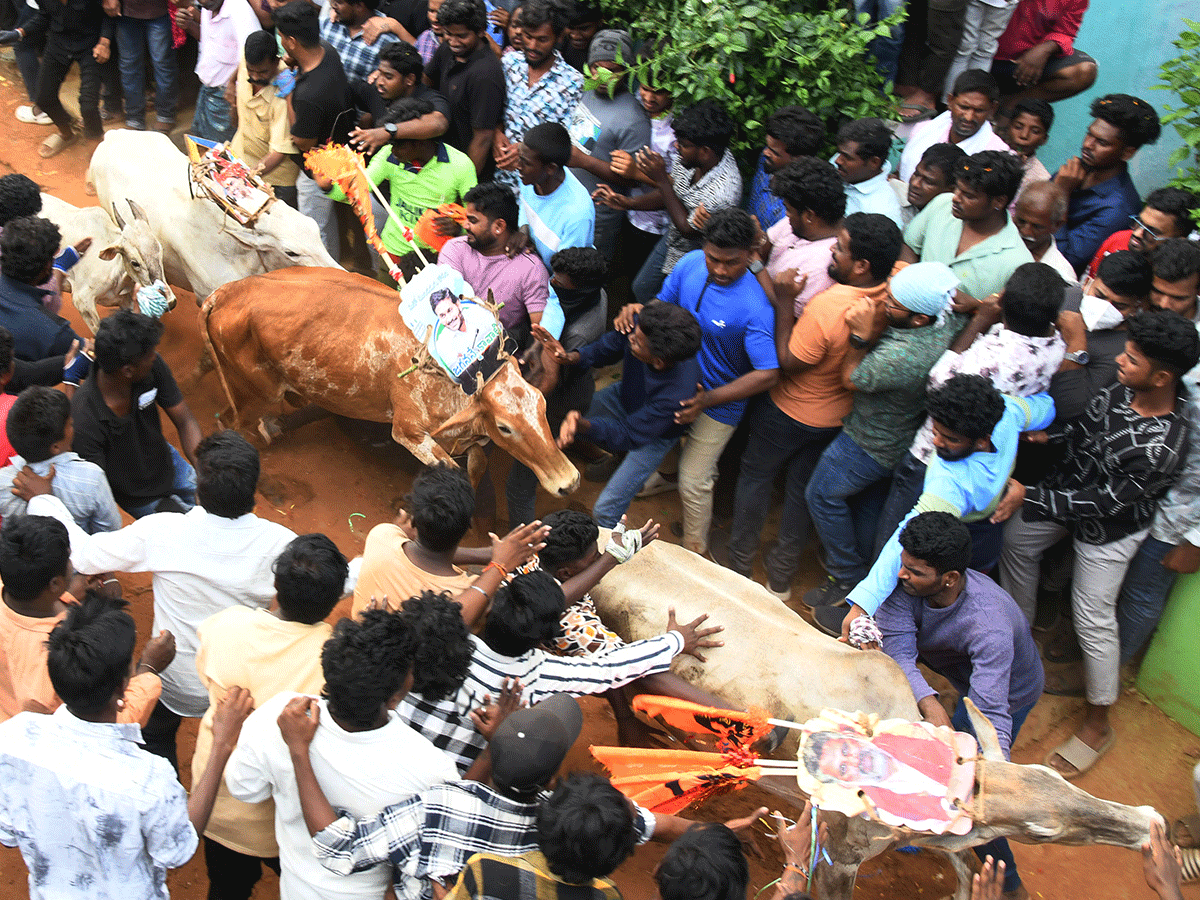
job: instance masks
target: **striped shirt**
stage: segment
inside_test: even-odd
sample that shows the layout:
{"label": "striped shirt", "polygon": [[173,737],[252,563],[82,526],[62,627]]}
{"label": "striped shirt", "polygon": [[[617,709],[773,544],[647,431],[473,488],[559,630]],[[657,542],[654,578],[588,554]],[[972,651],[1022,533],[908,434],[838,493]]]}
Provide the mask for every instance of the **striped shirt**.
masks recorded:
{"label": "striped shirt", "polygon": [[[526,132],[536,125],[547,123],[569,124],[572,113],[582,94],[583,77],[555,51],[554,62],[550,69],[531,85],[529,81],[529,65],[523,53],[506,54],[501,61],[506,81],[507,97],[503,131],[508,140],[514,144],[522,141]],[[520,183],[517,171],[497,169],[494,180],[517,191]]]}
{"label": "striped shirt", "polygon": [[[378,64],[380,49],[400,39],[388,32],[381,33],[372,45],[365,41],[361,30],[357,35],[352,35],[346,26],[330,18],[320,20],[320,37],[334,48],[340,59],[348,81],[366,80],[376,68]],[[376,10],[372,15],[378,17],[384,16]]]}
{"label": "striped shirt", "polygon": [[13,456],[9,464],[0,470],[0,515],[4,520],[25,516],[27,504],[12,493],[12,484],[18,473],[28,464],[35,473],[45,477],[52,466],[55,470],[51,488],[53,495],[61,500],[78,526],[89,534],[116,531],[122,527],[121,515],[103,469],[94,463],[83,459],[74,451],[66,451],[39,462],[28,463],[19,455]]}
{"label": "striped shirt", "polygon": [[621,895],[615,884],[607,878],[597,878],[585,883],[571,883],[563,881],[551,871],[548,861],[541,851],[536,850],[515,858],[505,858],[487,854],[479,854],[470,859],[453,891],[449,894],[447,900],[508,900],[517,896],[529,900],[620,900]]}
{"label": "striped shirt", "polygon": [[488,742],[471,721],[470,712],[484,705],[484,696],[499,697],[505,679],[519,679],[523,687],[522,700],[531,706],[558,692],[577,696],[600,693],[614,687],[620,687],[642,676],[667,671],[674,657],[683,651],[684,641],[680,632],[671,632],[611,650],[599,658],[559,657],[536,648],[516,657],[502,656],[472,634],[473,654],[466,680],[453,697],[433,702],[411,692],[397,709],[400,717],[454,759],[460,771],[466,772]]}

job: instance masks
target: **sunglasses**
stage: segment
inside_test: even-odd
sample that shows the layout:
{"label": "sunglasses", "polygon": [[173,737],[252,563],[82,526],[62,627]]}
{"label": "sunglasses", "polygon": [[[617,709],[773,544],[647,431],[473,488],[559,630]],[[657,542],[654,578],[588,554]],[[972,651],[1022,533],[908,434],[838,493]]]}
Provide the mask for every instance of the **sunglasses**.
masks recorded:
{"label": "sunglasses", "polygon": [[1146,237],[1153,241],[1163,240],[1164,236],[1148,226],[1141,220],[1139,216],[1135,214],[1130,216],[1130,220],[1134,230],[1140,230],[1144,233]]}

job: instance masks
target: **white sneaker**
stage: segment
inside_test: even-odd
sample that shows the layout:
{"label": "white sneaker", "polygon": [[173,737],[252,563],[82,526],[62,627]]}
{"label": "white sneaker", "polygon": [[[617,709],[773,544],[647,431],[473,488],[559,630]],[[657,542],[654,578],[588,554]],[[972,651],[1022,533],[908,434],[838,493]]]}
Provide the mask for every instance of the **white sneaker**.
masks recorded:
{"label": "white sneaker", "polygon": [[18,121],[28,124],[47,125],[52,125],[53,123],[50,117],[45,113],[39,110],[35,114],[33,106],[29,105],[21,105],[16,108],[15,115]]}
{"label": "white sneaker", "polygon": [[677,481],[670,481],[663,478],[656,470],[647,480],[640,491],[636,495],[637,498],[645,498],[672,491],[676,491],[678,487]]}

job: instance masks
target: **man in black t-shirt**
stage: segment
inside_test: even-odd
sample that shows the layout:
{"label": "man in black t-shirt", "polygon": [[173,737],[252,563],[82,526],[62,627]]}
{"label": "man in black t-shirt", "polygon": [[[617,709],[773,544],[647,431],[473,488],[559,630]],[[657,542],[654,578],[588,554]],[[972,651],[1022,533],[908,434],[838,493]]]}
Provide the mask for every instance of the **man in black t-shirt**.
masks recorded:
{"label": "man in black t-shirt", "polygon": [[[351,92],[357,111],[362,114],[359,127],[351,131],[350,144],[370,155],[391,141],[397,139],[425,140],[443,137],[448,128],[451,114],[450,105],[440,93],[422,82],[424,65],[419,53],[412,45],[402,42],[394,42],[381,50],[373,84],[362,80],[351,83]],[[399,100],[408,98],[428,100],[434,107],[434,112],[405,122],[382,124],[389,109]]]}
{"label": "man in black t-shirt", "polygon": [[[355,124],[353,106],[347,79],[338,55],[329,45],[320,40],[318,9],[306,0],[293,0],[273,13],[287,64],[297,68],[294,90],[288,96],[292,140],[300,152],[296,162],[303,165],[302,153],[328,142],[346,143],[350,130]],[[335,204],[319,189],[305,166],[297,180],[299,210],[317,223],[325,247],[334,259],[340,258],[340,246],[336,223]]]}
{"label": "man in black t-shirt", "polygon": [[[187,405],[169,369],[156,350],[163,331],[162,322],[144,315],[124,310],[102,320],[95,337],[95,364],[91,376],[76,390],[71,403],[75,430],[72,450],[104,469],[117,504],[135,518],[157,511],[185,511],[195,505],[195,449],[202,435],[197,421]],[[165,440],[157,407],[162,407],[174,423],[186,460]]]}
{"label": "man in black t-shirt", "polygon": [[483,0],[445,0],[438,11],[438,21],[444,37],[425,71],[427,83],[442,93],[450,103],[452,114],[445,142],[466,153],[475,164],[478,177],[483,181],[493,165],[492,144],[496,129],[501,128],[505,112],[506,84],[503,68],[486,41],[487,16]]}

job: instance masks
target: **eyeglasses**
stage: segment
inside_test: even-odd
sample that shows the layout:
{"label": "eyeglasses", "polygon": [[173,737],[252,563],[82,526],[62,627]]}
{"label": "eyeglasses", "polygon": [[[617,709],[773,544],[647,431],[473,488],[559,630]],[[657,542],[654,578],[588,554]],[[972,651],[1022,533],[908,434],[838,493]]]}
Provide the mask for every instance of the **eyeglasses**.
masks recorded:
{"label": "eyeglasses", "polygon": [[1135,214],[1130,216],[1130,220],[1134,230],[1140,230],[1144,233],[1146,237],[1153,241],[1163,240],[1164,236],[1148,226],[1141,220],[1139,216]]}

